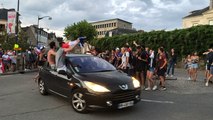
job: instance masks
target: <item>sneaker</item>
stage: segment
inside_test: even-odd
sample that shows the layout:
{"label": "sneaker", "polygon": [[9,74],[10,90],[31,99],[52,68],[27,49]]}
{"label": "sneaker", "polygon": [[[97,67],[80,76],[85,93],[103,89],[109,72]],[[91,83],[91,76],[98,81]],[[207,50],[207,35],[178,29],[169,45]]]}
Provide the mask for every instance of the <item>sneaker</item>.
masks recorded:
{"label": "sneaker", "polygon": [[166,90],[166,87],[160,87],[162,88],[159,90],[164,91]]}
{"label": "sneaker", "polygon": [[146,90],[144,91],[150,91],[152,89],[149,87],[144,89]]}
{"label": "sneaker", "polygon": [[174,75],[169,76],[172,77],[174,77]]}
{"label": "sneaker", "polygon": [[168,73],[167,75],[166,73],[166,77],[169,77]]}
{"label": "sneaker", "polygon": [[190,76],[188,79],[189,80],[191,80]]}
{"label": "sneaker", "polygon": [[152,89],[153,91],[157,90],[157,85],[155,85]]}
{"label": "sneaker", "polygon": [[206,82],[205,86],[208,87],[208,82]]}

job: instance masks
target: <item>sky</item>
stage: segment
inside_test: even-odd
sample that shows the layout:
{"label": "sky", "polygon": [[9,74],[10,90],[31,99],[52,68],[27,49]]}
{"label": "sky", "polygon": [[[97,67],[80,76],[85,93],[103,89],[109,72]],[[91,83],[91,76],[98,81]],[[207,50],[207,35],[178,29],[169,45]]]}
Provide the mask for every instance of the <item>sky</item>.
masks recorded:
{"label": "sky", "polygon": [[[150,31],[155,30],[167,30],[180,29],[182,26],[182,18],[187,15],[191,11],[204,8],[209,6],[209,0],[20,0],[20,6],[19,10],[21,15],[20,18],[23,27],[28,26],[33,24],[37,25],[38,16],[42,17],[45,16],[51,16],[53,20],[49,20],[45,18],[39,21],[40,27],[49,32],[55,32],[57,37],[62,37],[64,32],[64,28],[67,26],[85,19],[89,22],[118,18],[128,21],[133,23],[133,28],[140,30]],[[17,9],[17,0],[0,0],[0,8],[6,8],[8,9],[13,8]]]}

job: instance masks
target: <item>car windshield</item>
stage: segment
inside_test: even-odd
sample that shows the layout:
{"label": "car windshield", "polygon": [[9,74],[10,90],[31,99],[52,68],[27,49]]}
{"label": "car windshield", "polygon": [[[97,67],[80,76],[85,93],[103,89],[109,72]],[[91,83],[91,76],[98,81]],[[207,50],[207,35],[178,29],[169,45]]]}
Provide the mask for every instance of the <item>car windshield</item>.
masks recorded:
{"label": "car windshield", "polygon": [[71,62],[72,66],[75,70],[76,72],[81,73],[87,73],[96,72],[100,72],[115,71],[116,69],[115,67],[106,61],[100,58],[92,56],[77,56],[75,57],[70,57],[69,60]]}

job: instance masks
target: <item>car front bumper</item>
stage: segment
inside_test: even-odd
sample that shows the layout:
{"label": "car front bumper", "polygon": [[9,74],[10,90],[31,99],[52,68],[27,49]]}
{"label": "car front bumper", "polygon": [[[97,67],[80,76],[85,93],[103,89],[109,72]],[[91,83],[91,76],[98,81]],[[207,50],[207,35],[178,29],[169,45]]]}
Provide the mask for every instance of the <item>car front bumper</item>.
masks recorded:
{"label": "car front bumper", "polygon": [[141,91],[140,89],[134,89],[136,90],[122,91],[121,91],[113,93],[108,93],[100,94],[87,92],[85,95],[85,97],[87,101],[88,107],[93,108],[112,108],[119,109],[128,107],[133,106],[140,101]]}

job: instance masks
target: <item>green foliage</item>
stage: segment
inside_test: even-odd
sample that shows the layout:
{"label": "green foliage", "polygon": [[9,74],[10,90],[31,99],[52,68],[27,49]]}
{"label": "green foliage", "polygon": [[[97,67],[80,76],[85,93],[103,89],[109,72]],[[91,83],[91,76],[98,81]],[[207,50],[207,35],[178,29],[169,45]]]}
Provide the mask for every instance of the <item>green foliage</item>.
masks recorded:
{"label": "green foliage", "polygon": [[14,46],[14,44],[18,43],[16,44],[18,44],[21,49],[22,47],[22,51],[24,51],[30,47],[28,46],[30,46],[27,42],[26,34],[22,31],[19,33],[19,37],[17,42],[16,37],[14,34],[9,34],[11,35],[6,34],[6,31],[4,35],[0,35],[0,44],[1,44],[3,49],[6,50],[13,50]]}
{"label": "green foliage", "polygon": [[81,37],[86,36],[88,41],[89,41],[93,40],[96,35],[97,37],[97,32],[95,28],[89,23],[85,20],[84,20],[82,21],[81,21],[77,23],[71,24],[73,25],[68,25],[64,30],[64,34],[66,38],[70,39],[74,40],[72,39],[78,39],[76,38]]}
{"label": "green foliage", "polygon": [[183,57],[188,54],[190,54],[196,51],[200,54],[205,51],[211,46],[212,48],[213,42],[213,26],[206,25],[202,26],[198,26],[186,29],[176,30],[178,29],[171,31],[163,31],[165,30],[159,31],[154,31],[134,34],[109,37],[99,39],[95,39],[89,42],[97,48],[101,50],[111,49],[115,49],[116,47],[120,47],[124,46],[127,41],[131,46],[133,46],[133,41],[136,41],[138,44],[147,46],[155,50],[157,50],[158,47],[163,46],[165,47],[167,51],[171,49],[172,48],[174,48],[178,54],[182,57]]}

